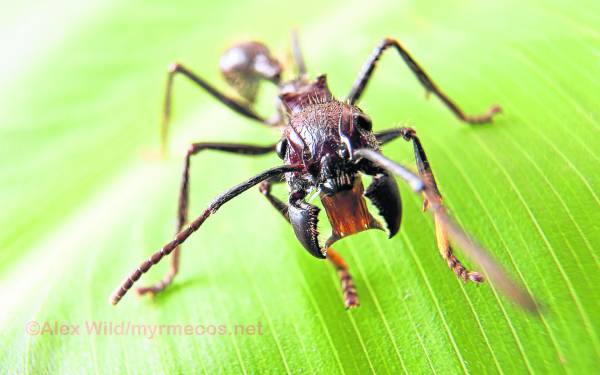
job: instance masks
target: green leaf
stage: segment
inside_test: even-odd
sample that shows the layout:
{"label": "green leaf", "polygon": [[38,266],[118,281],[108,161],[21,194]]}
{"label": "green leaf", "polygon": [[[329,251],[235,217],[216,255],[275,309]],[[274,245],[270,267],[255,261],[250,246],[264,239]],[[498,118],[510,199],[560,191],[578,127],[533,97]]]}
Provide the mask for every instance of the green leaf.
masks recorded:
{"label": "green leaf", "polygon": [[[3,373],[317,373],[591,373],[600,361],[600,256],[600,204],[599,43],[597,3],[547,2],[377,2],[269,2],[229,0],[210,5],[189,1],[166,3],[131,2],[11,5],[0,18],[6,33],[0,92],[0,172],[2,177],[0,230],[0,367]],[[158,148],[158,123],[167,64],[177,59],[220,87],[227,88],[218,72],[218,58],[223,49],[241,37],[263,40],[285,59],[291,25],[299,29],[310,73],[326,72],[335,95],[343,98],[374,45],[384,36],[398,37],[443,89],[471,114],[497,102],[505,109],[493,125],[472,127],[459,123],[437,99],[424,100],[422,88],[394,53],[384,56],[360,106],[373,118],[376,131],[407,123],[420,134],[450,212],[547,308],[542,317],[531,316],[515,307],[487,283],[478,287],[458,281],[437,254],[431,217],[421,213],[421,201],[403,185],[404,215],[401,231],[392,241],[376,230],[362,233],[335,244],[348,262],[361,299],[361,308],[345,312],[335,270],[305,253],[288,225],[254,189],[225,205],[183,247],[181,271],[172,287],[153,301],[128,294],[116,308],[107,304],[108,295],[133,268],[172,237],[183,151],[192,140],[241,141],[268,144],[280,136],[234,115],[182,78],[177,80],[170,158],[164,162],[144,157]],[[208,153],[193,160],[190,215],[197,215],[215,195],[256,173],[281,162],[275,157],[248,158]],[[76,325],[80,333],[30,335],[26,332],[29,322]],[[386,155],[407,165],[413,164],[410,145],[400,140],[384,148]],[[157,281],[169,267],[165,260],[140,280],[140,285]],[[261,113],[272,111],[274,90],[266,88],[259,104]],[[204,334],[173,334],[169,325],[204,327]],[[230,331],[240,324],[255,334],[209,334],[223,324]],[[162,325],[163,333],[134,334],[131,327],[153,329]],[[277,187],[275,194],[285,197],[285,187]]]}

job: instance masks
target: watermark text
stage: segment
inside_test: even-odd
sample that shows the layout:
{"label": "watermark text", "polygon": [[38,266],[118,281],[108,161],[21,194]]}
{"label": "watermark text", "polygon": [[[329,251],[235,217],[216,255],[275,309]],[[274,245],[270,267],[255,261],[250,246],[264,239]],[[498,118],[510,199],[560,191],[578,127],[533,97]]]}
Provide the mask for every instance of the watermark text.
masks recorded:
{"label": "watermark text", "polygon": [[78,323],[54,320],[56,321],[28,321],[25,326],[25,334],[32,336],[79,336],[83,335],[92,336],[136,336],[151,339],[161,336],[262,336],[264,332],[264,326],[260,321],[255,324],[172,324],[138,323],[130,321],[97,321],[91,320]]}

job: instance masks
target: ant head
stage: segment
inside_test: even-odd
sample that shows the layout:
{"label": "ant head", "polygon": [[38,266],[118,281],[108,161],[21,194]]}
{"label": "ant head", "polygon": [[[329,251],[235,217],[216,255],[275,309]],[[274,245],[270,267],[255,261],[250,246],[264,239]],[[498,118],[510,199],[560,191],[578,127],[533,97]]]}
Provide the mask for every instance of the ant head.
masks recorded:
{"label": "ant head", "polygon": [[299,90],[289,93],[283,93],[280,97],[289,117],[289,124],[284,133],[283,144],[278,147],[279,154],[290,163],[301,163],[310,175],[314,185],[326,194],[332,194],[342,190],[352,189],[354,178],[358,170],[353,157],[353,150],[360,148],[369,148],[378,149],[378,145],[372,130],[372,123],[368,116],[356,106],[335,100],[328,89],[325,76],[319,76],[317,80],[304,86]]}
{"label": "ant head", "polygon": [[338,122],[330,124],[332,128],[331,137],[324,145],[319,156],[319,165],[318,186],[320,191],[328,196],[344,190],[351,190],[355,183],[355,178],[359,169],[353,157],[354,150],[361,148],[373,148],[377,149],[378,145],[372,130],[372,123],[369,117],[358,108],[341,102],[337,102],[337,109],[340,113]]}
{"label": "ant head", "polygon": [[226,80],[231,86],[237,90],[240,95],[250,102],[254,102],[257,94],[260,81],[264,80],[276,83],[279,83],[282,71],[282,64],[273,56],[265,45],[259,42],[250,41],[237,44],[224,52],[220,60],[220,68]]}

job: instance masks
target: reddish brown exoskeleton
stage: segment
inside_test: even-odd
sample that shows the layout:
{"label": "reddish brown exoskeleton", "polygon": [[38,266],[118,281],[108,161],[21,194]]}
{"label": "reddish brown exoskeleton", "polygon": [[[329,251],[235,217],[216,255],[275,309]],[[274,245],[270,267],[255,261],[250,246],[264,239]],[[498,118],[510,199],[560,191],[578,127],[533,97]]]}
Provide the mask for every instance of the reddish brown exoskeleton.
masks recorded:
{"label": "reddish brown exoskeleton", "polygon": [[[436,86],[425,72],[396,39],[384,39],[377,47],[364,66],[345,101],[335,99],[329,89],[324,75],[312,80],[307,77],[304,61],[298,45],[297,36],[293,33],[293,53],[298,73],[290,80],[282,80],[282,64],[259,42],[241,43],[224,52],[221,61],[221,69],[226,80],[241,95],[240,100],[225,95],[181,64],[172,64],[168,75],[162,126],[162,146],[166,145],[167,129],[171,108],[173,78],[178,74],[185,76],[197,84],[219,101],[238,113],[268,127],[278,127],[283,131],[279,142],[265,146],[233,143],[191,143],[185,158],[179,201],[177,232],[175,238],[139,266],[111,296],[110,302],[115,305],[140,277],[165,256],[172,254],[172,263],[168,274],[157,284],[136,289],[139,294],[155,294],[166,288],[173,280],[179,268],[180,245],[226,202],[258,184],[260,191],[268,200],[291,224],[296,237],[305,249],[316,258],[327,259],[335,266],[341,279],[346,308],[358,307],[359,300],[345,260],[331,247],[337,240],[367,229],[385,230],[390,238],[399,231],[402,213],[401,199],[394,175],[403,180],[424,199],[424,208],[432,213],[435,222],[438,250],[450,268],[464,281],[483,282],[483,277],[479,273],[467,270],[454,254],[450,239],[471,257],[502,292],[527,309],[535,311],[538,305],[529,294],[510,280],[488,253],[465,233],[446,212],[429,162],[416,132],[410,128],[397,128],[379,132],[373,132],[371,120],[356,104],[367,84],[382,53],[390,48],[395,49],[427,91],[434,94],[461,120],[470,124],[488,123],[501,108],[493,105],[484,115],[468,116]],[[265,171],[224,192],[209,204],[207,209],[191,223],[187,223],[190,159],[204,149],[246,155],[262,155],[276,153],[285,164]],[[379,147],[397,138],[412,142],[419,176],[381,154]],[[268,118],[258,114],[252,107],[262,82],[276,84],[279,90],[276,113]],[[311,192],[319,195],[332,229],[331,237],[323,244],[319,243],[317,227],[319,208],[306,201]],[[288,202],[284,202],[271,194],[271,184],[283,181],[287,183],[289,190]],[[369,212],[365,197],[371,201],[383,219],[383,224]],[[361,175],[373,176],[372,182],[365,191]]]}

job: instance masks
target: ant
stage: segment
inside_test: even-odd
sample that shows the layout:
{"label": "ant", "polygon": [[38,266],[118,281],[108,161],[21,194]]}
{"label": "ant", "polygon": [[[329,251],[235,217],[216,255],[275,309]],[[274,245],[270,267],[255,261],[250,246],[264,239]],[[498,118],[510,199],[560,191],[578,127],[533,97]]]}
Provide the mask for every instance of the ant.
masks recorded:
{"label": "ant", "polygon": [[[292,52],[298,74],[291,80],[282,80],[282,65],[263,43],[253,41],[240,43],[225,51],[220,60],[220,68],[227,83],[235,89],[241,98],[228,97],[180,63],[172,64],[168,72],[161,128],[161,150],[165,153],[175,75],[185,76],[233,111],[267,127],[276,127],[282,129],[282,138],[276,143],[265,145],[203,142],[190,144],[185,157],[179,199],[176,235],[173,239],[136,268],[112,295],[109,302],[116,305],[138,279],[162,258],[171,254],[171,267],[162,280],[154,285],[136,288],[139,295],[159,293],[171,284],[179,269],[181,244],[224,204],[257,184],[260,192],[291,225],[298,240],[313,257],[330,260],[339,274],[345,306],[348,310],[360,304],[346,261],[331,247],[337,240],[368,229],[385,230],[391,239],[400,229],[402,213],[401,199],[394,175],[406,182],[414,192],[423,196],[423,210],[431,212],[435,223],[437,246],[442,257],[461,280],[477,283],[485,281],[480,273],[468,270],[454,254],[450,239],[467,253],[499,290],[529,311],[538,311],[534,298],[514,283],[484,249],[468,236],[446,211],[427,156],[415,130],[406,126],[374,133],[371,119],[356,104],[361,97],[383,53],[391,49],[397,52],[429,94],[433,93],[462,121],[469,124],[481,124],[491,122],[494,115],[500,112],[500,107],[492,106],[485,114],[473,116],[465,114],[454,101],[444,94],[402,45],[394,39],[386,38],[379,43],[366,62],[345,101],[335,100],[327,85],[326,76],[322,75],[313,80],[309,79],[296,32],[292,36]],[[267,170],[227,190],[212,201],[199,217],[188,224],[189,180],[191,158],[206,149],[243,155],[260,155],[276,153],[284,164]],[[380,147],[398,138],[412,142],[418,175],[381,154]],[[253,108],[259,87],[264,81],[278,86],[276,114],[269,118],[261,116]],[[331,237],[323,244],[319,243],[317,227],[319,208],[306,201],[312,192],[319,195],[332,229]],[[287,204],[271,194],[271,185],[286,180],[289,193]],[[377,208],[384,224],[372,216],[367,207],[365,197]],[[372,176],[372,182],[365,191],[361,178],[362,174]]]}

